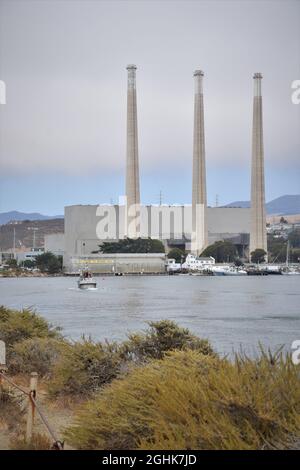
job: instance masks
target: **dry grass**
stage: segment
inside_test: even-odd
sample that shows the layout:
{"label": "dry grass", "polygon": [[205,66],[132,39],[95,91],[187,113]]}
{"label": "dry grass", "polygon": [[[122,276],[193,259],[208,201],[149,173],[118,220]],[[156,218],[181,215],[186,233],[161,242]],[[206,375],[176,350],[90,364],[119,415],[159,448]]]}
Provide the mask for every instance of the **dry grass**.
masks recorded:
{"label": "dry grass", "polygon": [[155,361],[147,366],[134,370],[124,379],[116,380],[79,410],[72,426],[67,429],[66,438],[74,447],[82,449],[259,449],[281,448],[288,446],[291,436],[299,438],[300,422],[300,394],[299,367],[294,366],[289,357],[273,357],[262,353],[258,359],[252,360],[242,357],[237,357],[234,363],[205,355],[195,351],[177,351],[162,360]]}
{"label": "dry grass", "polygon": [[28,444],[24,437],[13,437],[10,442],[10,449],[13,450],[51,450],[53,445],[51,441],[48,437],[43,434],[38,434],[38,433],[33,435],[31,440]]}
{"label": "dry grass", "polygon": [[23,397],[16,396],[10,389],[6,387],[0,386],[0,427],[9,431],[17,429],[22,423],[24,414],[23,403]]}

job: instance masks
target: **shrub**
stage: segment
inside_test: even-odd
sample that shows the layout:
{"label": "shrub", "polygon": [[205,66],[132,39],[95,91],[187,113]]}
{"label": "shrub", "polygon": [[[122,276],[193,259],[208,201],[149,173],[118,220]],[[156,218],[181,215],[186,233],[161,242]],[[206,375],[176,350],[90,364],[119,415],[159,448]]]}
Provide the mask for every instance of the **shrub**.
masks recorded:
{"label": "shrub", "polygon": [[10,444],[10,449],[13,450],[51,450],[53,446],[53,445],[50,439],[46,436],[42,434],[37,433],[33,435],[31,440],[28,444],[28,441],[27,443],[24,437],[20,437],[18,436],[11,439]]}
{"label": "shrub", "polygon": [[55,338],[42,338],[36,337],[34,338],[29,338],[15,344],[10,353],[9,368],[9,372],[13,374],[37,372],[41,376],[50,376],[52,368],[66,348],[66,344],[63,340],[59,340]]}
{"label": "shrub", "polygon": [[282,356],[275,358],[263,354],[256,360],[238,357],[233,364],[227,360],[204,355],[196,351],[175,351],[161,360],[154,361],[144,367],[135,369],[123,379],[114,381],[93,399],[88,402],[78,411],[73,425],[66,430],[66,437],[71,445],[80,449],[194,449],[261,449],[285,447],[291,435],[300,436],[300,402],[299,367],[293,365],[289,357],[284,360]]}
{"label": "shrub", "polygon": [[5,342],[8,349],[12,347],[16,343],[25,339],[37,337],[57,338],[61,336],[58,334],[59,328],[55,328],[39,315],[29,309],[24,309],[20,311],[6,308],[0,305],[0,339]]}
{"label": "shrub", "polygon": [[61,355],[53,370],[53,378],[50,384],[49,389],[51,396],[66,395],[86,396],[91,394],[113,379],[119,374],[121,364],[119,355],[116,346],[112,344],[106,344],[96,343],[88,339],[83,338],[83,340],[75,343],[66,345],[63,355]]}
{"label": "shrub", "polygon": [[167,320],[162,320],[157,322],[149,322],[150,328],[143,333],[136,333],[129,335],[129,340],[124,342],[121,348],[121,354],[128,359],[139,361],[143,361],[151,359],[161,359],[166,352],[178,349],[190,349],[197,350],[205,354],[213,354],[213,350],[209,342],[205,339],[201,339],[196,336],[192,335],[188,329],[179,327],[175,322]]}
{"label": "shrub", "polygon": [[23,399],[12,394],[4,387],[0,385],[0,421],[6,425],[9,430],[16,429],[16,426],[19,426],[22,420],[24,414],[24,410],[22,406],[23,402]]}

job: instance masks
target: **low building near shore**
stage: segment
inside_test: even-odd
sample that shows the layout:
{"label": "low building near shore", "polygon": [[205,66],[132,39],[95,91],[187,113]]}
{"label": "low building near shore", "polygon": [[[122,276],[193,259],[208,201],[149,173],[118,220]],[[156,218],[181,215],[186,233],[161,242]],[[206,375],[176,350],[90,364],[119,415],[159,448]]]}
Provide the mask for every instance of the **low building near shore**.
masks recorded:
{"label": "low building near shore", "polygon": [[65,274],[78,274],[83,269],[87,267],[94,274],[146,274],[161,274],[166,272],[166,255],[163,253],[155,253],[127,254],[120,253],[116,254],[96,254],[76,256],[70,256],[68,259],[68,264],[65,268]]}
{"label": "low building near shore", "polygon": [[36,248],[29,251],[20,251],[16,253],[16,259],[18,263],[19,264],[25,261],[30,261],[34,262],[36,259],[36,257],[44,253],[44,249],[42,248]]}
{"label": "low building near shore", "polygon": [[212,257],[197,257],[191,254],[188,254],[184,264],[182,266],[184,269],[202,271],[208,270],[213,266],[215,265],[215,259]]}

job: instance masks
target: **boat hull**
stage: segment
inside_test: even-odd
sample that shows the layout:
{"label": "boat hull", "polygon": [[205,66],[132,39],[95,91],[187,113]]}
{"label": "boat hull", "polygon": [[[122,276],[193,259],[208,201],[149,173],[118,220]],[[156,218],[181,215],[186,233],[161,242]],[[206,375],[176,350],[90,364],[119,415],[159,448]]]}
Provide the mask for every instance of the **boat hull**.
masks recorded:
{"label": "boat hull", "polygon": [[96,282],[80,282],[79,280],[78,285],[78,287],[83,290],[87,289],[96,288],[97,286]]}

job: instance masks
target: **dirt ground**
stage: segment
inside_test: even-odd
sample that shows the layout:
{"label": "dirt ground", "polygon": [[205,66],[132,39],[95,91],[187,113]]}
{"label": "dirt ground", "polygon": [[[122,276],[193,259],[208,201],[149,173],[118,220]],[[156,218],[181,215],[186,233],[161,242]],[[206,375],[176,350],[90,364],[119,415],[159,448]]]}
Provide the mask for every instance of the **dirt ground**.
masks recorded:
{"label": "dirt ground", "polygon": [[[75,405],[69,402],[53,402],[48,400],[45,383],[40,383],[38,388],[37,399],[38,403],[50,426],[58,440],[63,440],[62,434],[64,429],[71,423]],[[15,423],[10,423],[10,427],[0,415],[0,450],[10,450],[10,440],[21,431],[24,436],[26,425],[26,418],[28,403],[26,396],[23,401],[24,413],[21,423]],[[34,433],[45,435],[52,441],[52,438],[46,428],[40,417],[38,412],[36,411],[34,421]],[[15,383],[27,389],[25,379],[22,377],[10,377]],[[20,392],[14,392],[12,387],[8,386],[9,391],[19,397],[21,396]],[[66,442],[65,448],[70,449]]]}

